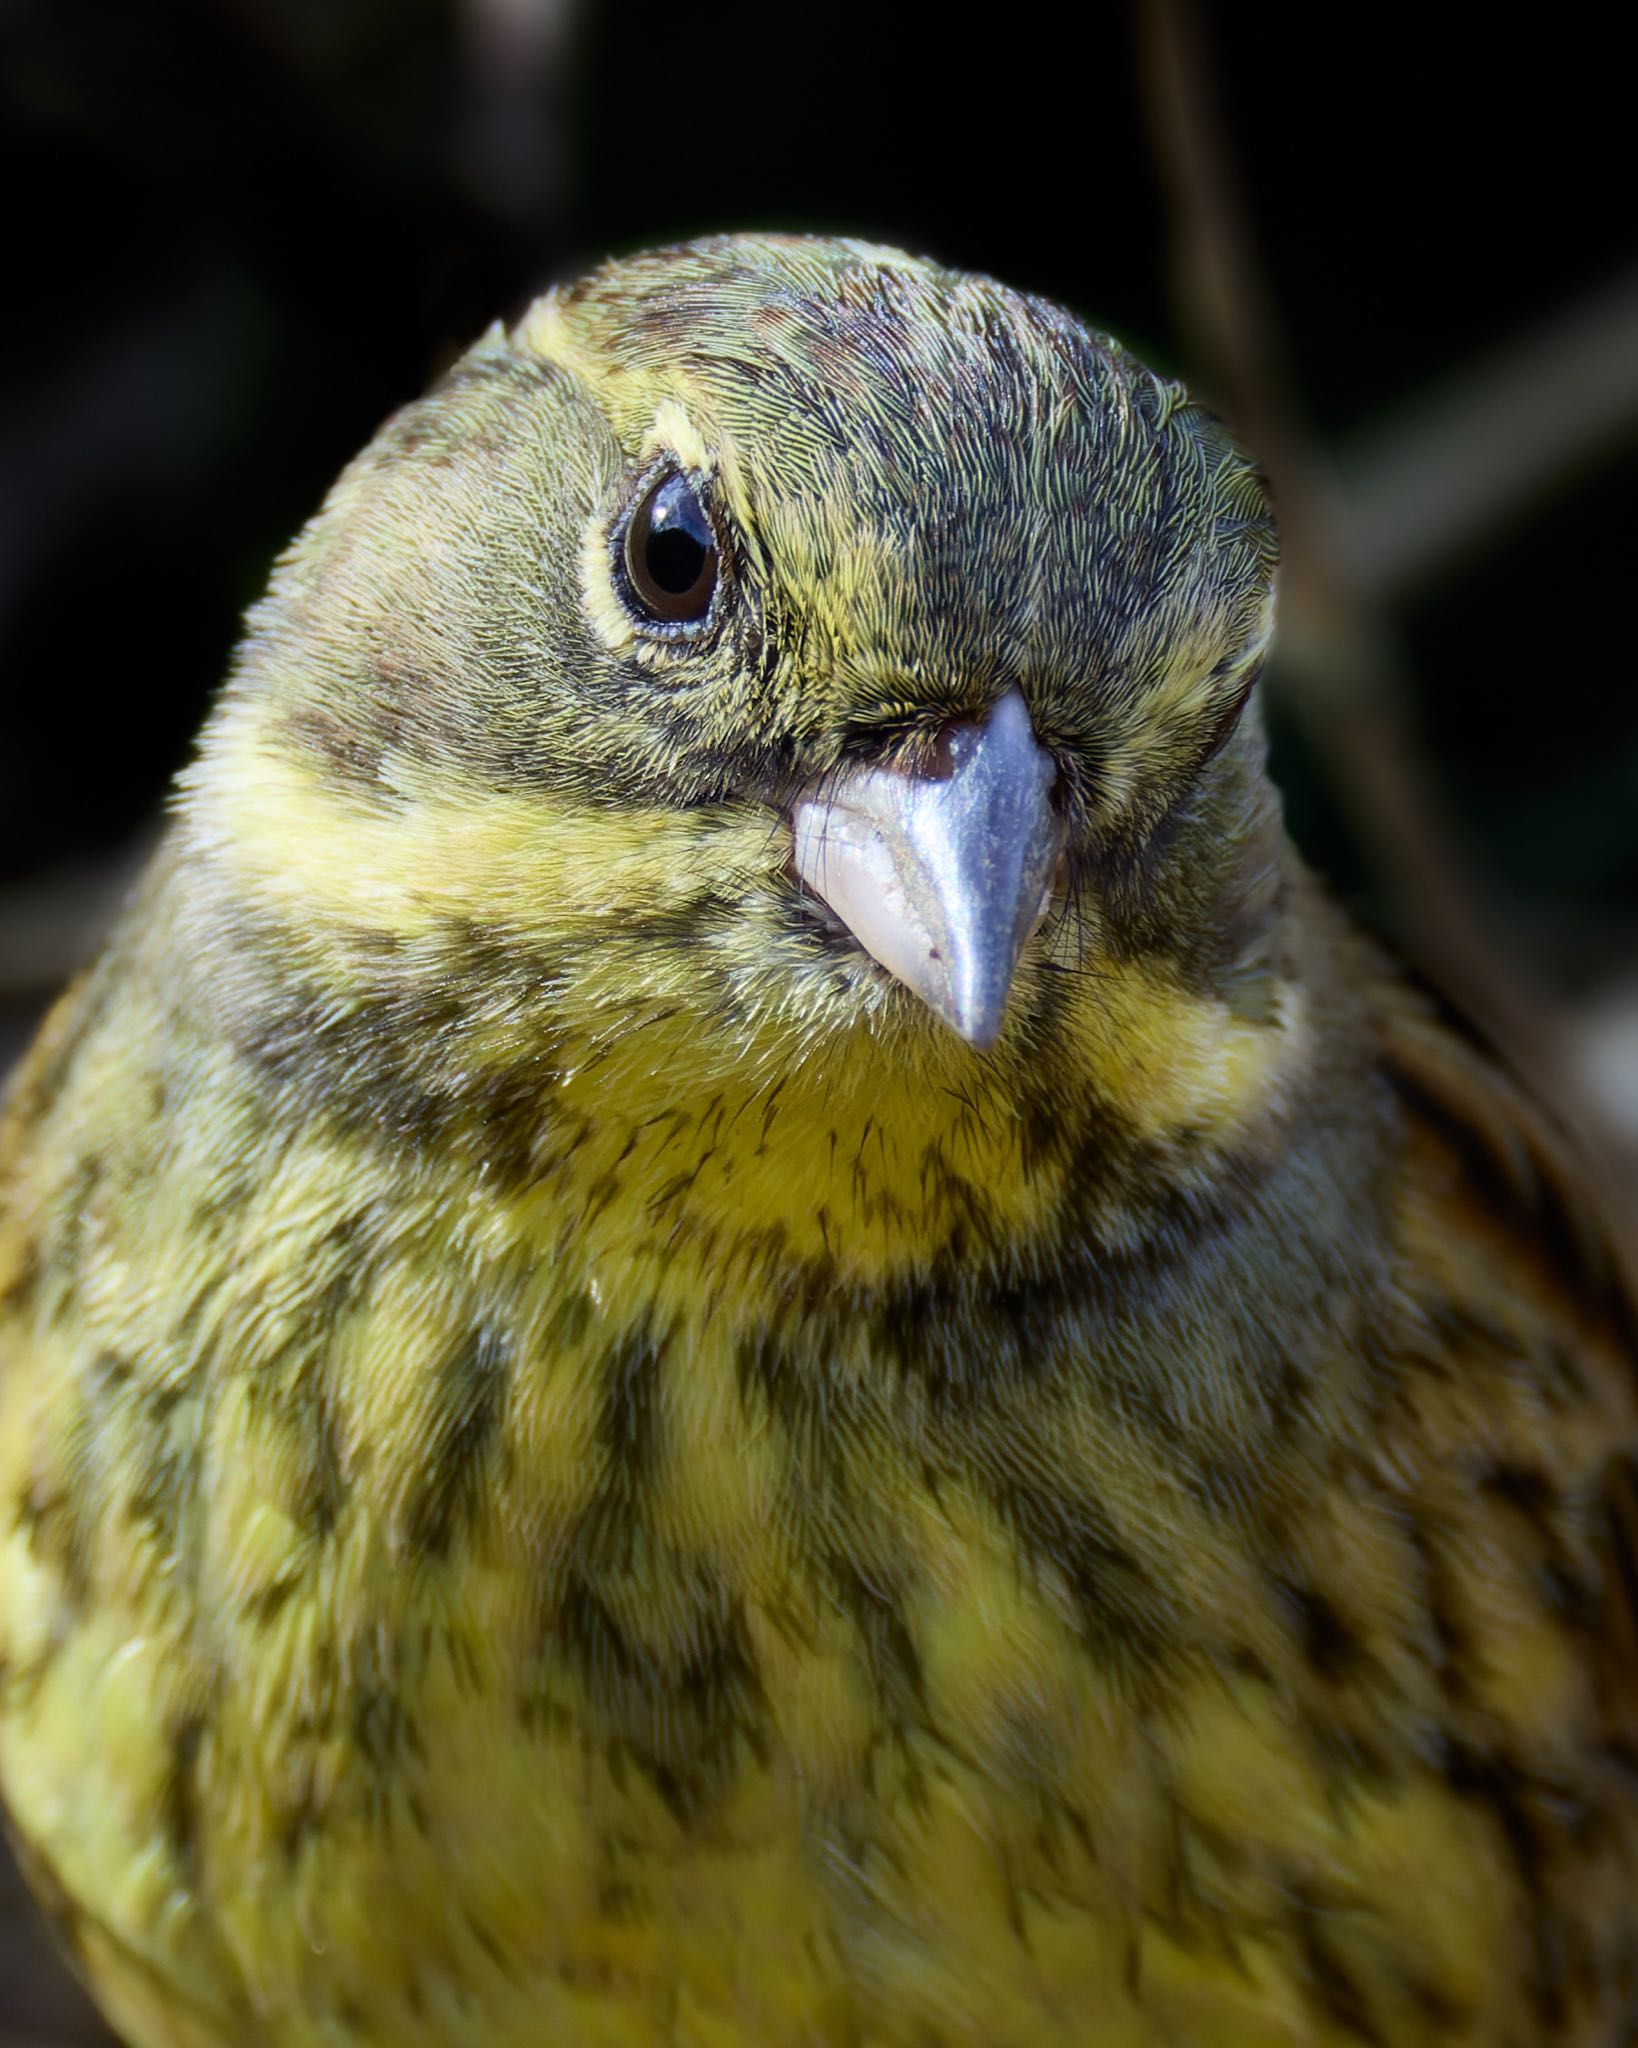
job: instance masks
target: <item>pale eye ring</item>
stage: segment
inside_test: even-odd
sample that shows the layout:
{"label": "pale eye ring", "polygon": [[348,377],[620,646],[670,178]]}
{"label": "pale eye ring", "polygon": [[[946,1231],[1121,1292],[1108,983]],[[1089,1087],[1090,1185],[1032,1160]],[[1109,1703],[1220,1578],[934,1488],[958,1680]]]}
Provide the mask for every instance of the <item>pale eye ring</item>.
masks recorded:
{"label": "pale eye ring", "polygon": [[622,558],[628,601],[644,620],[663,625],[694,625],[709,616],[720,578],[721,552],[716,529],[695,485],[680,470],[667,469],[644,490],[627,521]]}

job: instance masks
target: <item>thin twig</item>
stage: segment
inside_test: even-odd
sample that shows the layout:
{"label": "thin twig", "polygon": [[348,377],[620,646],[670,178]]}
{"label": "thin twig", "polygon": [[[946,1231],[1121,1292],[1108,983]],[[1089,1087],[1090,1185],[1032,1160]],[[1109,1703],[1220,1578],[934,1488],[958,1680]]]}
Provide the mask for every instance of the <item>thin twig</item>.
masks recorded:
{"label": "thin twig", "polygon": [[1336,483],[1295,398],[1283,335],[1247,223],[1195,6],[1188,0],[1144,0],[1139,14],[1144,91],[1153,143],[1173,214],[1177,296],[1183,322],[1218,403],[1269,472],[1280,514],[1285,555],[1281,580],[1281,666],[1290,701],[1323,768],[1388,890],[1407,948],[1527,1066],[1566,1095],[1557,1022],[1546,1002],[1501,955],[1487,927],[1414,739],[1404,679],[1341,545]]}
{"label": "thin twig", "polygon": [[1356,581],[1382,603],[1408,595],[1495,534],[1550,490],[1627,450],[1638,436],[1638,267],[1624,272],[1590,296],[1373,428],[1339,455],[1338,538]]}
{"label": "thin twig", "polygon": [[461,0],[456,12],[462,50],[465,94],[459,148],[462,169],[489,209],[501,217],[539,226],[562,201],[561,187],[566,165],[562,131],[567,102],[564,55],[574,26],[575,0]]}

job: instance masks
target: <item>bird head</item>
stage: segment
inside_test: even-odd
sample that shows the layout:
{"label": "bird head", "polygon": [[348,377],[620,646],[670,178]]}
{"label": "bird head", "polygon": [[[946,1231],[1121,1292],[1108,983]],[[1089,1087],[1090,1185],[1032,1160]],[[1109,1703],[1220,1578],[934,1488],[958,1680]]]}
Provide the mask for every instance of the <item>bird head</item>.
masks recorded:
{"label": "bird head", "polygon": [[236,927],[310,988],[290,1017],[375,1014],[424,1031],[430,989],[455,1064],[536,1043],[566,1063],[652,1022],[687,1034],[705,1067],[807,1062],[865,1044],[949,1071],[1041,1045],[1073,979],[1134,947],[1211,954],[1244,846],[1268,869],[1266,785],[1239,720],[1269,640],[1275,537],[1260,477],[1209,412],[1057,307],[977,277],[848,240],[726,237],[614,262],[485,336],[429,394],[387,423],[280,565],[183,790],[183,834],[197,863],[228,876]]}

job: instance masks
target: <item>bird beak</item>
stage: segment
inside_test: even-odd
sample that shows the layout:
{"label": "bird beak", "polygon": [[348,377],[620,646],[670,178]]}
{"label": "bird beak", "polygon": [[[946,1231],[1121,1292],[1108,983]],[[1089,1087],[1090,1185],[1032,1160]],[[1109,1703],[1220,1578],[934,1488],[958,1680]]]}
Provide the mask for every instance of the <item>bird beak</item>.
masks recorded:
{"label": "bird beak", "polygon": [[998,1037],[1018,955],[1045,915],[1065,834],[1050,798],[1056,767],[1035,736],[1022,694],[1015,688],[994,705],[982,724],[960,723],[945,735],[945,765],[931,774],[865,764],[815,785],[798,799],[793,812],[794,862],[802,881],[826,903],[864,949],[973,1046],[988,1049]]}

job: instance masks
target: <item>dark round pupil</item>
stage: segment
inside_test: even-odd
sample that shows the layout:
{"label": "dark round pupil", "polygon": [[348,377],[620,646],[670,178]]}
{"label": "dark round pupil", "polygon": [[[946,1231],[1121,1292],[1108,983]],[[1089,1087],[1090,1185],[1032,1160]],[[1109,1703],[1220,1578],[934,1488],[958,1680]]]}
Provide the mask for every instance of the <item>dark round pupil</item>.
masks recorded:
{"label": "dark round pupil", "polygon": [[653,486],[635,508],[625,536],[625,566],[633,601],[650,620],[675,624],[698,622],[708,615],[717,584],[718,550],[715,530],[698,495],[685,476],[671,472]]}
{"label": "dark round pupil", "polygon": [[669,479],[654,496],[644,548],[644,565],[656,588],[672,596],[685,596],[700,582],[715,547],[715,537],[697,497],[681,477]]}

